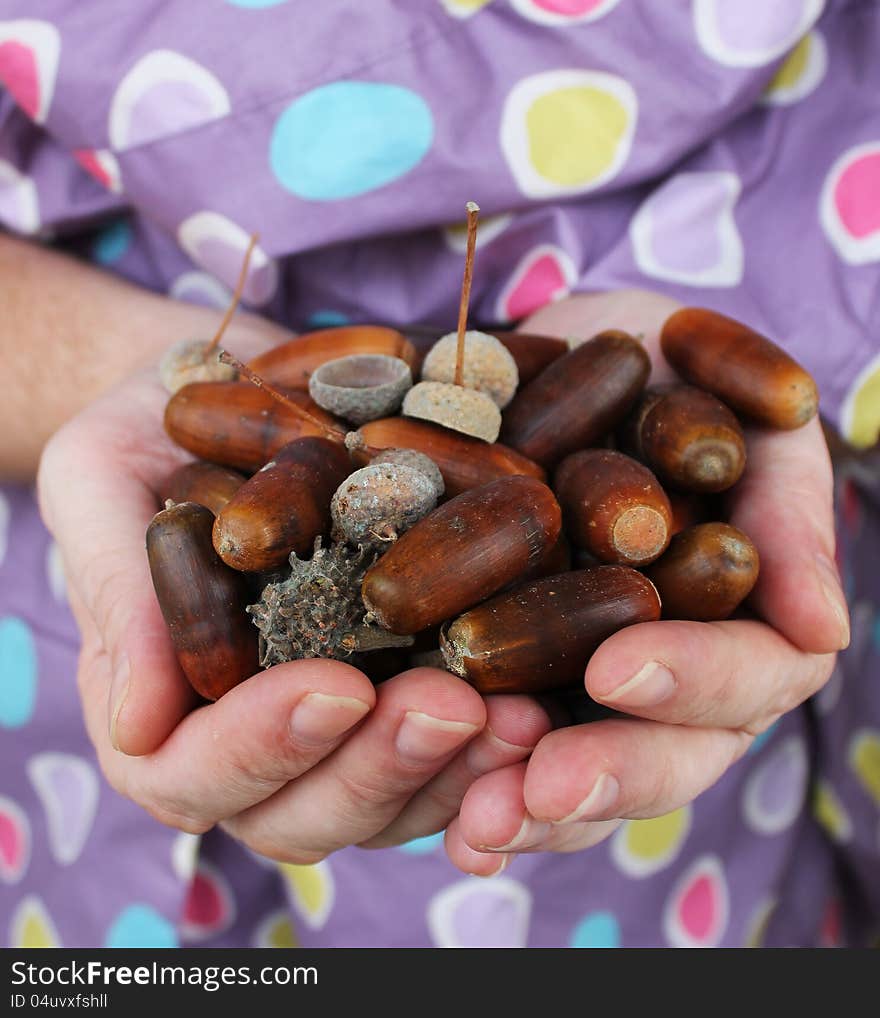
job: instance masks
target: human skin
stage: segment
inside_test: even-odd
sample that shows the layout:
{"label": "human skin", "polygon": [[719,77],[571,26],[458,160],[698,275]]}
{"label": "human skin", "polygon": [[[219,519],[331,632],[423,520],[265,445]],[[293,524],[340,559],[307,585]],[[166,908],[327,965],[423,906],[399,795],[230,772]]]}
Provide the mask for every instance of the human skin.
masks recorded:
{"label": "human skin", "polygon": [[[464,872],[496,873],[517,851],[576,850],[602,840],[623,816],[654,816],[694,798],[741,755],[753,736],[812,694],[830,675],[834,652],[848,640],[845,605],[834,571],[830,468],[818,423],[789,434],[749,434],[750,463],[732,517],[758,544],[764,569],[753,601],[763,621],[646,624],[624,631],[604,643],[586,670],[590,694],[637,717],[555,730],[544,708],[527,696],[480,697],[465,683],[442,670],[413,669],[375,688],[352,666],[330,661],[296,661],[259,673],[215,703],[199,706],[179,669],[153,592],[142,541],[162,478],[187,457],[166,437],[161,424],[165,399],[154,367],[162,349],[185,337],[210,335],[220,315],[144,293],[93,270],[37,249],[27,277],[17,279],[18,317],[0,333],[4,348],[29,338],[45,363],[26,378],[31,408],[41,407],[49,431],[86,402],[49,440],[40,463],[38,488],[43,515],[60,548],[82,640],[78,678],[87,728],[109,783],[167,824],[195,833],[219,824],[254,850],[279,861],[313,862],[346,845],[383,846],[447,829],[447,853]],[[643,333],[661,379],[668,370],[656,352],[657,331],[674,304],[653,294],[623,294],[573,298],[551,306],[523,325],[524,329],[585,337],[610,324]],[[52,358],[61,333],[69,347],[94,357],[106,370],[74,396],[57,392]],[[238,314],[224,345],[245,358],[285,335],[277,326]],[[614,698],[613,683],[644,672],[649,661],[661,661],[674,675],[672,693],[658,701],[658,671],[623,700]],[[617,781],[616,801],[588,799],[594,784],[607,793]],[[91,310],[84,321],[73,312],[86,292]],[[28,456],[7,461],[26,475]],[[53,293],[47,315],[36,295]],[[130,360],[118,350],[124,334]]]}

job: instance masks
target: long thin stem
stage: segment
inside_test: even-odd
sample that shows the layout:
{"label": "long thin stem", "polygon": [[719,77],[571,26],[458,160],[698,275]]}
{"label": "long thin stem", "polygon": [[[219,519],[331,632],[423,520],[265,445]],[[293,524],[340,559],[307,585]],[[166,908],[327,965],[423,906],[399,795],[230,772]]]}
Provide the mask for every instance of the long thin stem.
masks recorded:
{"label": "long thin stem", "polygon": [[246,281],[251,257],[258,240],[258,233],[253,233],[250,237],[249,243],[245,253],[243,262],[232,299],[217,330],[206,351],[206,357],[217,347],[228,325],[231,320],[240,301]]}
{"label": "long thin stem", "polygon": [[467,217],[467,248],[458,319],[457,351],[454,383],[459,386],[463,385],[465,346],[465,336],[473,272],[478,219],[480,208],[473,200],[466,203]]}

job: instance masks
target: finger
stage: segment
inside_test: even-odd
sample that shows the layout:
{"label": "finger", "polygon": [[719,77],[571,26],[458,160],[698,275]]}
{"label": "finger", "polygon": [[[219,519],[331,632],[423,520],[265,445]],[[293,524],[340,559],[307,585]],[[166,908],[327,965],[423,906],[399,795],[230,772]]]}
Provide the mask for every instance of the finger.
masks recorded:
{"label": "finger", "polygon": [[590,660],[586,672],[586,689],[593,699],[624,712],[667,723],[743,729],[755,736],[782,714],[800,705],[825,684],[833,668],[835,655],[805,655],[769,626],[749,619],[711,623],[665,621],[638,625],[619,631],[603,643]]}
{"label": "finger", "polygon": [[529,762],[524,785],[524,801],[529,814],[538,821],[566,824],[617,818],[639,819],[662,815],[688,803],[717,780],[747,750],[752,738],[739,730],[675,726],[638,719],[611,719],[549,733],[538,745]]}
{"label": "finger", "polygon": [[849,642],[848,611],[833,561],[835,548],[831,463],[817,417],[802,428],[785,432],[751,431],[747,433],[748,455],[746,471],[731,496],[731,522],[749,536],[759,550],[760,576],[749,601],[758,613],[803,651],[820,654],[842,650]]}
{"label": "finger", "polygon": [[[480,853],[500,853],[504,855],[542,851],[568,852],[590,847],[608,837],[617,826],[617,821],[584,822],[560,825],[535,819],[528,811],[524,796],[524,788],[529,765],[522,763],[492,772],[475,782],[465,797],[459,817],[458,835],[472,851]],[[447,844],[447,851],[456,853],[452,861],[460,868],[469,862],[467,854],[460,851],[451,837]]]}
{"label": "finger", "polygon": [[155,754],[139,759],[126,759],[125,792],[163,823],[198,833],[272,795],[287,783],[299,777],[332,752],[369,712],[375,701],[375,688],[359,670],[340,662],[325,660],[294,661],[262,672],[234,688],[220,700],[188,715]]}
{"label": "finger", "polygon": [[400,812],[409,799],[446,764],[485,725],[486,715],[482,699],[470,686],[450,674],[436,669],[421,668],[396,676],[377,688],[377,706],[358,732],[327,760],[270,798],[228,822],[225,829],[261,854],[279,860],[304,863],[314,862],[347,845],[361,843],[386,827]]}
{"label": "finger", "polygon": [[400,813],[382,832],[360,844],[364,848],[381,848],[399,844],[443,830],[457,814],[466,791],[477,777],[525,759],[541,738],[552,729],[551,721],[546,711],[538,702],[526,696],[499,695],[486,697],[487,725],[463,751],[456,756],[448,766],[413,796]]}
{"label": "finger", "polygon": [[448,858],[462,873],[482,877],[489,877],[497,875],[503,871],[516,856],[515,853],[491,852],[480,852],[471,848],[464,839],[460,826],[460,819],[456,817],[447,827],[444,838],[444,847]]}

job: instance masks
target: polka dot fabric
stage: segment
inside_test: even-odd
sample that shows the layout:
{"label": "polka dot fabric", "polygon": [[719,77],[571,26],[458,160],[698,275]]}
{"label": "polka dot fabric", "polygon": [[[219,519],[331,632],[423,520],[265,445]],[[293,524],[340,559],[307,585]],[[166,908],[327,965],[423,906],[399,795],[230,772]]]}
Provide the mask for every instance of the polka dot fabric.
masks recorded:
{"label": "polka dot fabric", "polygon": [[[654,0],[345,0],[307,10],[289,0],[218,0],[200,26],[157,2],[119,11],[104,33],[89,31],[76,5],[9,0],[0,24],[0,226],[26,236],[51,239],[106,270],[176,299],[220,308],[228,301],[249,235],[260,232],[244,291],[244,303],[297,329],[366,321],[454,326],[461,275],[463,203],[472,197],[484,208],[471,310],[475,323],[513,323],[566,294],[622,287],[648,288],[732,314],[779,339],[821,382],[823,411],[855,445],[871,447],[880,432],[880,365],[874,316],[880,269],[880,117],[868,98],[880,91],[880,12],[871,4],[814,0],[671,0],[660,13]],[[0,942],[13,946],[567,946],[575,948],[869,944],[880,926],[880,695],[880,598],[872,565],[880,555],[880,495],[864,470],[839,478],[840,558],[853,610],[853,643],[811,705],[781,718],[719,782],[692,803],[658,818],[628,822],[587,854],[520,856],[497,879],[466,880],[445,858],[440,834],[377,852],[347,849],[314,866],[276,866],[215,831],[199,839],[166,829],[107,788],[84,732],[74,686],[77,643],[60,556],[40,525],[31,493],[10,487],[0,494]]]}

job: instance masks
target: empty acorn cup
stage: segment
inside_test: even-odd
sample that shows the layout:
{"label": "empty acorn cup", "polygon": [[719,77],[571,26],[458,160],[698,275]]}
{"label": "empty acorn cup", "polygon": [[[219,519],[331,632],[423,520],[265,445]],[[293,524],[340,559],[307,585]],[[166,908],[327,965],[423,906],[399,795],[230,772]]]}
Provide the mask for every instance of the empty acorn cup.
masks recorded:
{"label": "empty acorn cup", "polygon": [[326,362],[315,370],[309,379],[309,392],[313,400],[322,408],[358,425],[393,414],[397,411],[406,393],[412,386],[412,376],[409,365],[402,359],[388,355],[372,354],[356,354]]}

